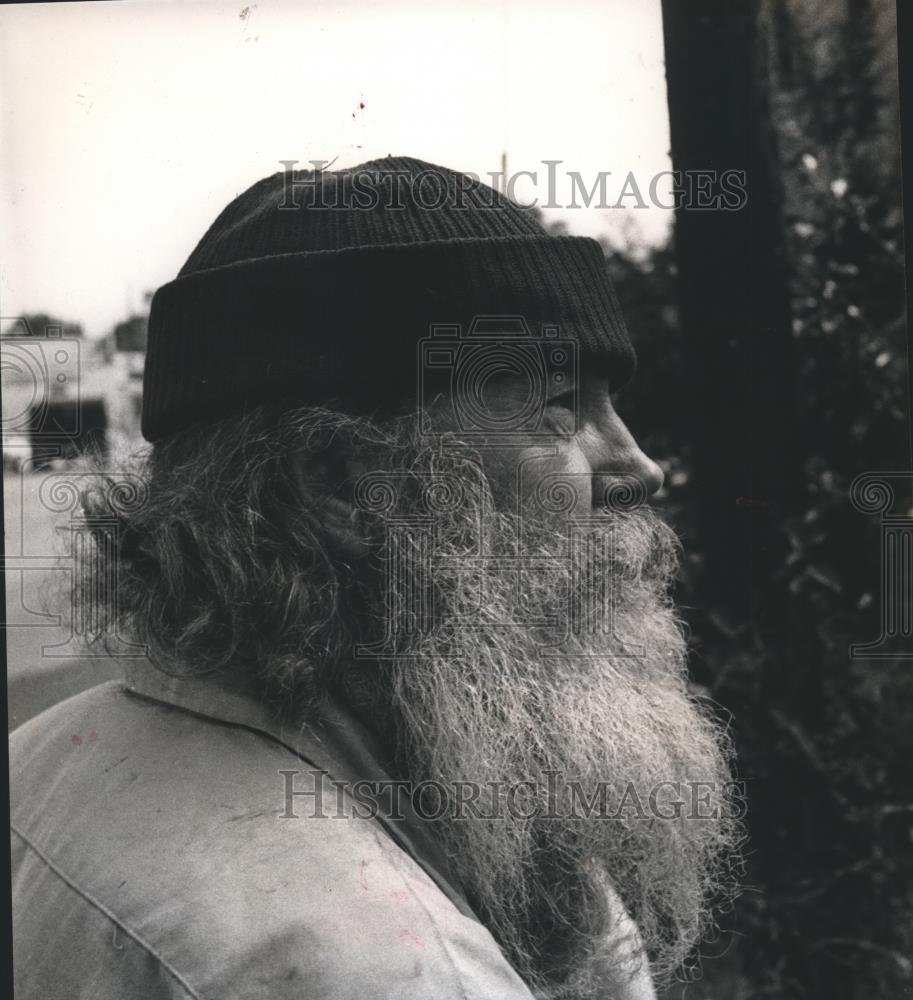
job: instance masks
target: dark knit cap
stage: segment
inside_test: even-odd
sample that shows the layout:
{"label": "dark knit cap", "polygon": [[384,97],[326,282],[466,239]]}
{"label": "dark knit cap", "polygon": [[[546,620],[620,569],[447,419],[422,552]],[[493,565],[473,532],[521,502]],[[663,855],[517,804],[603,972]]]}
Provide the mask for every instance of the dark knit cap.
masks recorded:
{"label": "dark knit cap", "polygon": [[267,399],[289,396],[308,404],[347,399],[368,409],[385,401],[416,398],[420,342],[435,324],[455,325],[467,332],[476,316],[522,316],[534,337],[546,326],[556,326],[561,339],[577,341],[578,355],[597,354],[606,361],[613,385],[625,383],[634,371],[635,359],[600,245],[595,239],[548,235],[531,213],[470,176],[413,159],[389,157],[345,170],[282,171],[258,182],[224,208],[174,280],[157,290],[151,305],[142,412],[142,436],[152,442],[202,420],[231,413]]}

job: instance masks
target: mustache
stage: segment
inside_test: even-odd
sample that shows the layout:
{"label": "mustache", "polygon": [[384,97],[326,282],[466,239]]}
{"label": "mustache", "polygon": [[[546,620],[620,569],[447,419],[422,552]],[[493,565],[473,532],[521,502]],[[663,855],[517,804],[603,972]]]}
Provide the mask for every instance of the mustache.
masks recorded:
{"label": "mustache", "polygon": [[550,474],[511,508],[497,502],[480,464],[473,455],[459,452],[426,454],[420,452],[405,470],[389,465],[368,473],[345,488],[354,505],[354,519],[376,554],[381,551],[390,526],[405,524],[409,518],[428,522],[437,544],[470,554],[507,558],[524,553],[534,556],[540,549],[547,555],[582,538],[605,537],[611,562],[631,577],[666,577],[676,568],[681,548],[673,530],[645,501],[645,491],[638,492],[636,480],[619,482],[604,490],[608,501],[585,512],[577,512],[576,496],[581,483],[571,475]]}

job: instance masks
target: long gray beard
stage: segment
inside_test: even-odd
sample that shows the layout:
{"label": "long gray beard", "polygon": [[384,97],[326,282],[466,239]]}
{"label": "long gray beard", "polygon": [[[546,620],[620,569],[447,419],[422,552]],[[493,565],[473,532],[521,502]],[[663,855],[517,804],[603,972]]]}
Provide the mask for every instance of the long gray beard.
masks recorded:
{"label": "long gray beard", "polygon": [[[397,652],[379,671],[405,777],[452,790],[467,782],[477,793],[472,810],[443,816],[436,829],[470,898],[522,977],[549,996],[605,997],[607,977],[633,975],[645,958],[659,980],[678,968],[709,923],[708,899],[729,889],[738,836],[726,734],[688,689],[685,670],[686,645],[668,594],[678,561],[675,534],[650,511],[615,512],[588,528],[496,511],[483,492],[435,515],[433,545],[418,546],[425,591],[433,599],[434,616],[390,637],[390,616],[416,604],[416,573],[386,573],[376,634],[387,632]],[[640,934],[635,948],[617,948],[619,908],[610,905],[617,893]],[[597,802],[594,814],[586,815],[585,802]],[[517,557],[529,567],[517,575]]]}

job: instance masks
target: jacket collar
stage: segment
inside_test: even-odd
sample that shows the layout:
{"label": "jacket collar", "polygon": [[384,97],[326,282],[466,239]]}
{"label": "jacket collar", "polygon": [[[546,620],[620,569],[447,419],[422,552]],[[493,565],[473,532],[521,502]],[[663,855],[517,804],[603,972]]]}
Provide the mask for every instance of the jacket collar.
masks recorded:
{"label": "jacket collar", "polygon": [[330,697],[321,706],[316,718],[303,725],[295,725],[283,720],[279,713],[254,691],[249,680],[238,670],[199,675],[173,676],[147,662],[126,665],[125,688],[138,696],[164,703],[209,719],[258,731],[276,740],[307,764],[348,787],[359,781],[359,798],[374,800],[376,818],[388,834],[429,876],[464,915],[478,921],[452,873],[445,853],[426,822],[417,816],[407,795],[398,796],[399,813],[391,815],[383,792],[375,796],[361,790],[376,782],[382,788],[392,780],[379,742],[344,704]]}

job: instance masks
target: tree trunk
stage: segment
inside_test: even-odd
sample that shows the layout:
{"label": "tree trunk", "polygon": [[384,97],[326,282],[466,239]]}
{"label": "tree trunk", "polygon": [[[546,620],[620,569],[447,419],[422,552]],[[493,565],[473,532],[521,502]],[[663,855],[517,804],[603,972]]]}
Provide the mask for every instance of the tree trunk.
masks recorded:
{"label": "tree trunk", "polygon": [[740,209],[702,211],[686,202],[676,211],[675,240],[682,328],[688,341],[695,464],[700,507],[701,545],[707,557],[708,594],[716,604],[743,621],[756,605],[752,598],[767,587],[782,557],[777,526],[802,496],[801,451],[794,401],[791,316],[783,240],[778,161],[768,93],[767,39],[757,5],[729,0],[662,0],[673,167],[684,180],[687,171],[743,171],[747,199]]}

